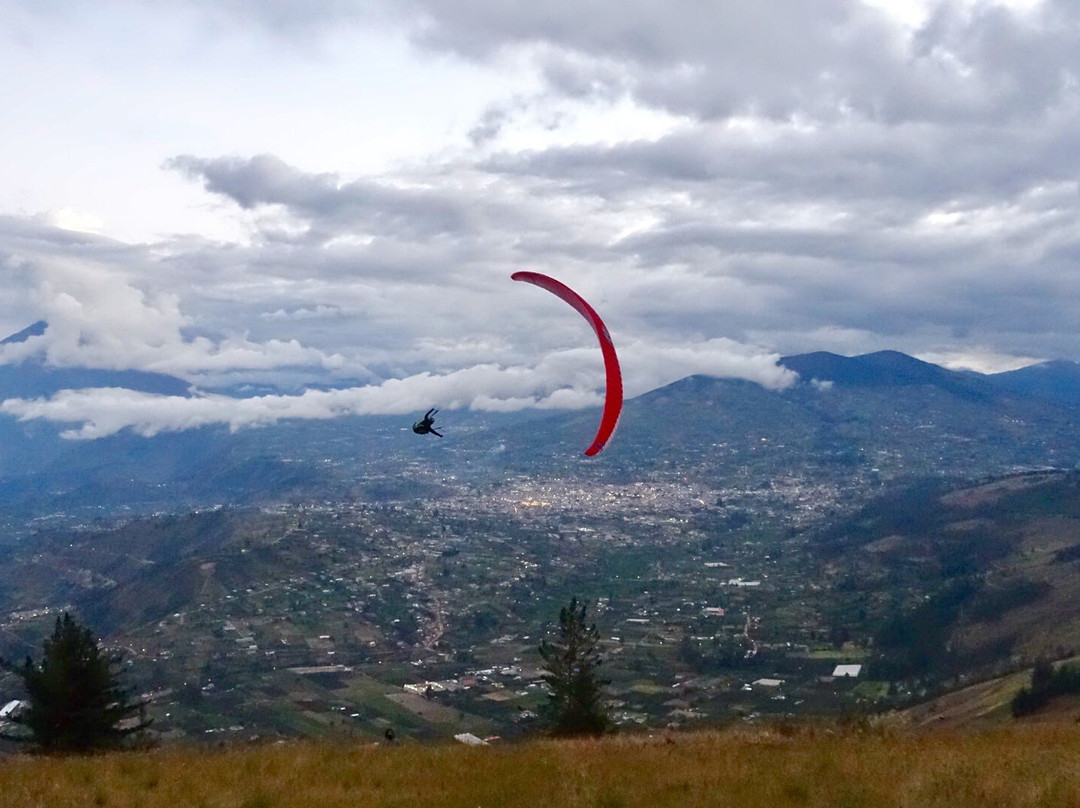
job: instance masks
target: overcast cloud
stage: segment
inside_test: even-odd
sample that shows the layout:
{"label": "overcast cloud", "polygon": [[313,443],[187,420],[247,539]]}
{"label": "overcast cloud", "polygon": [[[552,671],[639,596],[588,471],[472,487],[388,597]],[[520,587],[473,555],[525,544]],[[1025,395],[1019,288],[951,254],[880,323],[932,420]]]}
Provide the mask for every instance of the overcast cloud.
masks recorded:
{"label": "overcast cloud", "polygon": [[[1049,358],[1080,358],[1080,6],[1073,2],[884,2],[777,0],[757,4],[561,2],[534,4],[472,0],[398,0],[393,3],[187,3],[45,4],[1,0],[0,70],[19,79],[0,86],[0,104],[21,112],[0,134],[13,179],[0,192],[0,324],[9,334],[44,318],[46,334],[0,348],[0,360],[152,370],[182,376],[202,392],[190,398],[162,399],[116,390],[67,391],[48,401],[6,401],[0,413],[69,424],[69,437],[94,438],[131,427],[142,435],[218,422],[238,429],[287,417],[330,418],[343,413],[407,413],[433,406],[493,409],[594,406],[603,374],[591,332],[570,308],[540,290],[508,280],[520,268],[550,273],[579,289],[604,317],[620,351],[630,396],[696,372],[748,379],[779,389],[793,380],[776,362],[780,355],[825,349],[847,354],[890,348],[953,366],[995,371]],[[283,392],[239,401],[213,389],[246,383],[277,384]]]}

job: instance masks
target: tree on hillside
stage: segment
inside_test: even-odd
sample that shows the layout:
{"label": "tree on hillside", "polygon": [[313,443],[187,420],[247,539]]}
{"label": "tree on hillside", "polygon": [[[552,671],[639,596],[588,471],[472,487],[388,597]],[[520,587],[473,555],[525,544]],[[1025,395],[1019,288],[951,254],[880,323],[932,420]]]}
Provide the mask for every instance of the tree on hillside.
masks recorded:
{"label": "tree on hillside", "polygon": [[586,603],[580,603],[575,597],[560,610],[558,636],[555,642],[543,641],[539,649],[547,671],[544,680],[551,688],[550,707],[552,722],[551,731],[557,735],[593,735],[605,732],[611,725],[603,700],[603,687],[608,682],[600,678],[598,671],[601,661],[598,649],[599,633],[595,625],[586,623]]}
{"label": "tree on hillside", "polygon": [[145,702],[131,700],[133,689],[124,687],[120,683],[121,654],[103,650],[89,629],[82,626],[66,612],[57,618],[52,636],[43,642],[43,659],[36,665],[28,656],[22,666],[0,660],[5,668],[21,678],[27,696],[28,706],[10,719],[22,728],[20,733],[5,735],[8,739],[30,743],[41,752],[84,752],[118,747],[129,736],[147,727],[150,722],[145,717]]}
{"label": "tree on hillside", "polygon": [[1034,713],[1049,703],[1057,696],[1073,694],[1080,692],[1080,666],[1065,664],[1055,667],[1049,659],[1039,658],[1033,667],[1030,687],[1020,688],[1010,704],[1014,717],[1020,717]]}

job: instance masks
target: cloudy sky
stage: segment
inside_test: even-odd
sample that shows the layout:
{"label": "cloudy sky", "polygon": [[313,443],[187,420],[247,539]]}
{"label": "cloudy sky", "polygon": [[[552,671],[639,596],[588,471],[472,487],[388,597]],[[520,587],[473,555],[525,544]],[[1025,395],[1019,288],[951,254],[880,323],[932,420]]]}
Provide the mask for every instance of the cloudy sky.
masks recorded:
{"label": "cloudy sky", "polygon": [[[506,0],[86,0],[0,0],[0,96],[4,171],[0,194],[0,336],[46,319],[47,333],[0,349],[0,361],[150,370],[182,376],[204,392],[190,400],[158,400],[107,390],[68,391],[50,401],[6,401],[3,414],[70,423],[72,436],[95,437],[130,426],[143,433],[216,422],[242,426],[281,418],[448,408],[574,407],[597,403],[602,375],[593,333],[571,308],[536,287],[510,282],[511,271],[548,272],[579,290],[604,317],[620,351],[629,396],[694,373],[747,378],[778,388],[792,381],[776,358],[817,349],[850,354],[893,348],[950,366],[994,372],[1053,357],[1080,360],[1080,10],[1075,0],[809,0],[525,3]],[[236,402],[215,388],[275,384],[279,392]]]}

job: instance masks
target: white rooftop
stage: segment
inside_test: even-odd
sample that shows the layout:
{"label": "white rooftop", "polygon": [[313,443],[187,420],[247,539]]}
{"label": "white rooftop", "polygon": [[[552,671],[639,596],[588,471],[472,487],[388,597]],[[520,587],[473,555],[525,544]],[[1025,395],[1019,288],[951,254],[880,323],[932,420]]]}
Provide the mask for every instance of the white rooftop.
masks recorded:
{"label": "white rooftop", "polygon": [[19,707],[22,702],[19,700],[12,700],[5,704],[0,710],[0,718],[4,718],[9,716]]}
{"label": "white rooftop", "polygon": [[488,742],[471,733],[466,732],[454,735],[455,740],[470,746],[487,746]]}
{"label": "white rooftop", "polygon": [[854,678],[859,676],[861,671],[862,665],[860,664],[842,664],[835,667],[832,675],[835,677],[850,677]]}

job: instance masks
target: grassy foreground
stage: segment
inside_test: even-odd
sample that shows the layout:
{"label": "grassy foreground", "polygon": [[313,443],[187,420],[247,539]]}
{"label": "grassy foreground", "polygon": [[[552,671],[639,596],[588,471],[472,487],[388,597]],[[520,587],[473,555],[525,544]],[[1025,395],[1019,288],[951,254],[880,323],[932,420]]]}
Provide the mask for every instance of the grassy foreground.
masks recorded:
{"label": "grassy foreground", "polygon": [[0,760],[0,806],[140,806],[147,808],[188,806],[257,808],[391,806],[489,807],[494,806],[552,806],[610,808],[621,806],[900,806],[906,807],[1080,806],[1080,728],[1073,724],[1043,724],[980,732],[900,732],[833,730],[820,727],[715,731],[682,734],[628,735],[588,741],[536,741],[483,748],[448,745],[371,746],[357,743],[309,742],[207,750],[169,748],[89,757],[43,758],[16,756]]}

